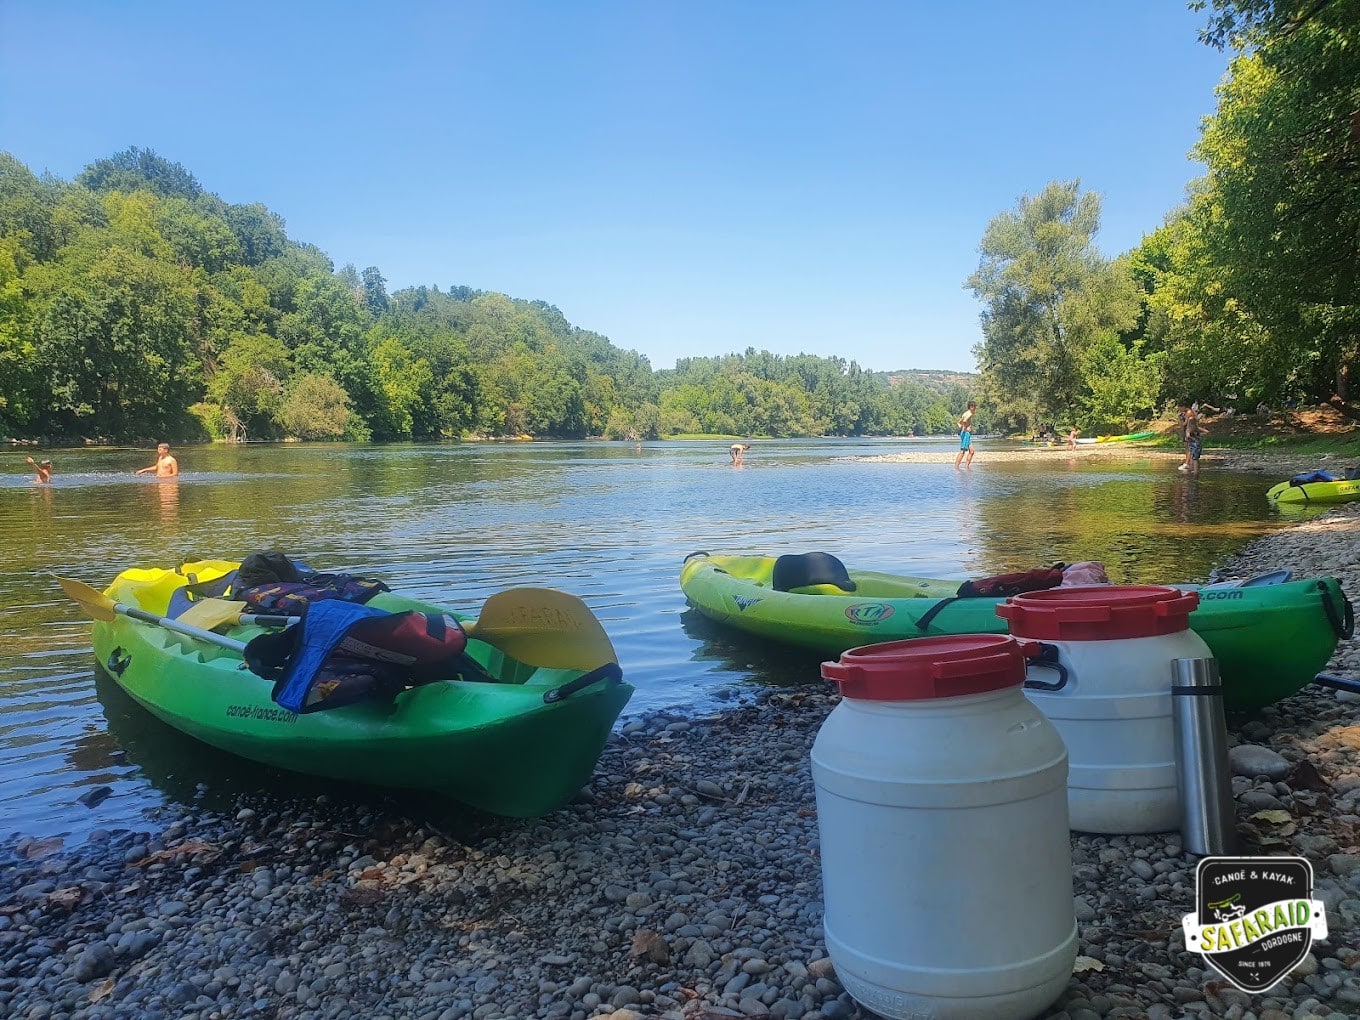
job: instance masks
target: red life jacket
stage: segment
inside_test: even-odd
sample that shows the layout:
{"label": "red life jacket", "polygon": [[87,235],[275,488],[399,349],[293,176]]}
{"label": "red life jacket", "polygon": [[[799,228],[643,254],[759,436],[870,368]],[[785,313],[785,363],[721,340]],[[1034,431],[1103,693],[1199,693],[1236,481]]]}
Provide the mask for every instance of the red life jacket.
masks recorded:
{"label": "red life jacket", "polygon": [[1030,591],[1044,590],[1059,586],[1063,579],[1063,564],[1058,564],[1053,567],[1001,574],[963,582],[957,592],[957,597],[1006,597]]}

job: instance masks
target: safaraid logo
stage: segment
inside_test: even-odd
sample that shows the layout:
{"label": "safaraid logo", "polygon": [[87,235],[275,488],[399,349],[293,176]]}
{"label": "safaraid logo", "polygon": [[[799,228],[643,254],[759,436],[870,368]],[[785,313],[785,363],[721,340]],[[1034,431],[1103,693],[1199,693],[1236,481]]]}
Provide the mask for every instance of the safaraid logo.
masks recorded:
{"label": "safaraid logo", "polygon": [[1242,990],[1253,993],[1265,991],[1289,974],[1306,956],[1314,939],[1326,941],[1328,934],[1324,903],[1312,898],[1313,876],[1311,863],[1303,857],[1206,857],[1198,863],[1196,878],[1196,912],[1182,917],[1187,949],[1200,953],[1209,965]]}

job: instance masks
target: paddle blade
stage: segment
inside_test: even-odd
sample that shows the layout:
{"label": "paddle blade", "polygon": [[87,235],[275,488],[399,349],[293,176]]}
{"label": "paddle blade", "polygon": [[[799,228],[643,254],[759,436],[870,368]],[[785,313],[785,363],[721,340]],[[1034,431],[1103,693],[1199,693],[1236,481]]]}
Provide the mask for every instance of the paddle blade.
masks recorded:
{"label": "paddle blade", "polygon": [[463,625],[469,636],[495,647],[511,657],[529,665],[564,669],[589,670],[618,660],[613,646],[599,621],[581,599],[560,591],[543,588],[518,588],[497,593],[487,600],[478,619]]}
{"label": "paddle blade", "polygon": [[247,603],[243,601],[235,601],[211,598],[206,598],[195,602],[185,611],[177,617],[180,622],[209,630],[225,624],[236,624],[247,607]]}
{"label": "paddle blade", "polygon": [[116,618],[116,603],[98,590],[80,581],[53,575],[68,597],[80,604],[90,618],[108,623]]}

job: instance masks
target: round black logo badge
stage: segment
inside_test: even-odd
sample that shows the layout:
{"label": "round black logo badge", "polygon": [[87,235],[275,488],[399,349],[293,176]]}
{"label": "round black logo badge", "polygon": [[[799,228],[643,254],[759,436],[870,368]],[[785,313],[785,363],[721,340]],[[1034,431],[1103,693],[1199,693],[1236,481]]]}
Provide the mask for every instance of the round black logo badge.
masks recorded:
{"label": "round black logo badge", "polygon": [[1303,961],[1314,939],[1327,940],[1326,912],[1321,901],[1312,899],[1313,875],[1310,861],[1297,857],[1205,857],[1197,866],[1197,912],[1183,917],[1187,949],[1200,953],[1214,969],[1242,990],[1253,993],[1267,990]]}

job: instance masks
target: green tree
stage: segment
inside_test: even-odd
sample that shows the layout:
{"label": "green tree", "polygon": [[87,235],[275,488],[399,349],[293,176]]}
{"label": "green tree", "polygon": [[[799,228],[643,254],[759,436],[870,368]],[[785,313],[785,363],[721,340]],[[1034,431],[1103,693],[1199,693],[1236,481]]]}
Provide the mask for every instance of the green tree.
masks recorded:
{"label": "green tree", "polygon": [[0,151],[0,236],[7,236],[17,241],[19,248],[10,250],[19,268],[32,259],[44,261],[54,256],[57,244],[52,218],[62,190],[58,182],[37,177],[9,153]]}
{"label": "green tree", "polygon": [[94,434],[131,436],[172,433],[186,421],[187,407],[201,396],[199,293],[192,272],[165,258],[170,246],[155,231],[152,200],[112,196],[109,228],[83,227],[53,263],[32,266],[24,280],[33,297],[33,330],[36,369],[51,387],[42,424],[64,435]]}
{"label": "green tree", "polygon": [[435,378],[428,363],[414,356],[398,339],[388,336],[377,341],[369,355],[376,380],[380,411],[370,423],[377,435],[387,437],[411,437],[423,423],[423,433],[429,435],[428,418],[421,416],[420,409],[429,405]]}
{"label": "green tree", "polygon": [[386,282],[377,267],[368,267],[361,273],[362,301],[364,307],[370,315],[376,316],[381,314],[389,308],[389,300],[386,290]]}
{"label": "green tree", "polygon": [[291,372],[291,357],[281,341],[269,335],[239,333],[233,337],[221,358],[220,365],[207,382],[207,399],[221,409],[221,420],[225,427],[224,437],[239,442],[249,437],[271,438],[276,434],[275,419],[283,403],[286,380]]}
{"label": "green tree", "polygon": [[293,379],[278,413],[279,423],[287,435],[302,439],[338,439],[354,432],[353,416],[348,396],[340,385],[327,376],[310,373],[302,373]]}
{"label": "green tree", "polygon": [[19,244],[17,237],[0,237],[0,429],[11,435],[31,420],[40,389],[34,373],[34,347],[26,317],[26,307],[14,252]]}
{"label": "green tree", "polygon": [[1262,328],[1274,363],[1288,363],[1303,396],[1333,392],[1346,400],[1360,341],[1360,90],[1360,1],[1214,0],[1215,16],[1203,36],[1216,45],[1229,45],[1240,51],[1220,92],[1218,111],[1207,123],[1196,153],[1207,165],[1217,215],[1207,223],[1205,240],[1226,290]]}
{"label": "green tree", "polygon": [[76,179],[76,183],[95,191],[113,191],[130,192],[145,190],[161,197],[177,196],[193,200],[203,193],[201,186],[191,173],[181,165],[164,159],[151,150],[142,150],[134,146],[109,158],[98,160],[88,166]]}
{"label": "green tree", "polygon": [[1259,400],[1275,401],[1287,393],[1296,396],[1297,380],[1262,328],[1225,285],[1226,274],[1207,243],[1219,209],[1206,180],[1193,187],[1189,204],[1169,217],[1165,225],[1145,237],[1141,246],[1129,255],[1130,273],[1144,292],[1144,309],[1136,336],[1148,358],[1157,360],[1163,377],[1160,401],[1190,401],[1204,397],[1253,406]]}
{"label": "green tree", "polygon": [[1092,346],[1105,335],[1130,330],[1138,317],[1138,295],[1128,274],[1104,259],[1093,246],[1099,225],[1100,199],[1092,193],[1081,194],[1079,181],[1050,183],[1039,195],[1021,197],[1015,210],[995,216],[982,237],[980,266],[966,283],[985,304],[982,314],[983,340],[973,349],[981,367],[982,384],[992,396],[999,415],[1022,428],[1035,421],[1073,420],[1090,392],[1084,373]]}
{"label": "green tree", "polygon": [[253,267],[284,254],[288,246],[283,220],[259,203],[244,205],[231,205],[224,210],[223,217],[236,237],[245,264]]}

